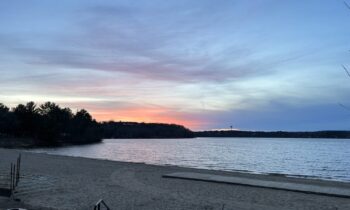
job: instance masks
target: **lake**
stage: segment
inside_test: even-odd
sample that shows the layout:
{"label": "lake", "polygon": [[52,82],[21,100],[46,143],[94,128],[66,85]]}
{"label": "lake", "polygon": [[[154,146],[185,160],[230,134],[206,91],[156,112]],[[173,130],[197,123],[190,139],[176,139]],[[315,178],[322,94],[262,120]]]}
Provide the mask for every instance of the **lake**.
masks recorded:
{"label": "lake", "polygon": [[98,144],[78,146],[72,146],[59,148],[35,149],[30,151],[53,154],[84,157],[160,165],[172,165],[189,167],[193,168],[210,169],[230,171],[237,171],[267,174],[281,174],[291,176],[324,179],[350,182],[350,139],[309,139],[263,138],[195,138],[193,139],[108,139]]}

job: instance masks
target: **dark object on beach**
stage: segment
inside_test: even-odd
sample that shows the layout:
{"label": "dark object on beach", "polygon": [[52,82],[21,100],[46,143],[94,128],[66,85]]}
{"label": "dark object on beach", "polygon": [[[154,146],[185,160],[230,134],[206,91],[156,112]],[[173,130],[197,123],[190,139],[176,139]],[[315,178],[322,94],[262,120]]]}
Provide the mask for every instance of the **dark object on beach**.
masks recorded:
{"label": "dark object on beach", "polygon": [[10,197],[11,195],[11,190],[7,188],[0,188],[0,196],[5,197]]}
{"label": "dark object on beach", "polygon": [[6,182],[2,185],[5,187],[1,188],[0,189],[0,196],[11,197],[14,199],[14,194],[15,190],[18,185],[20,178],[21,159],[21,154],[20,154],[17,159],[17,160],[16,164],[11,163],[10,176],[10,177],[4,179],[3,181]]}
{"label": "dark object on beach", "polygon": [[95,210],[101,210],[101,205],[103,207],[104,205],[105,209],[110,210],[110,209],[106,203],[105,203],[103,199],[101,199],[95,204],[94,209]]}
{"label": "dark object on beach", "polygon": [[11,208],[9,209],[6,210],[26,210],[28,209],[18,208]]}

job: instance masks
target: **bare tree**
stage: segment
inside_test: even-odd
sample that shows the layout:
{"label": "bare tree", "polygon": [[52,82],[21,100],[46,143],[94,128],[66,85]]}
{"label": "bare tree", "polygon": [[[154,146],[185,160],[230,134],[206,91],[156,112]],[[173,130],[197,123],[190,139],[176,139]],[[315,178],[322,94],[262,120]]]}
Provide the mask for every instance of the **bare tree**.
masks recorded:
{"label": "bare tree", "polygon": [[[343,64],[342,66],[348,77],[350,77],[350,72],[348,68]],[[350,108],[341,103],[339,103],[339,107],[340,106],[345,109],[349,111],[350,111]],[[350,4],[348,2],[344,1],[345,6],[349,9],[350,9]]]}
{"label": "bare tree", "polygon": [[350,8],[350,4],[345,1],[344,2],[344,3],[349,10]]}

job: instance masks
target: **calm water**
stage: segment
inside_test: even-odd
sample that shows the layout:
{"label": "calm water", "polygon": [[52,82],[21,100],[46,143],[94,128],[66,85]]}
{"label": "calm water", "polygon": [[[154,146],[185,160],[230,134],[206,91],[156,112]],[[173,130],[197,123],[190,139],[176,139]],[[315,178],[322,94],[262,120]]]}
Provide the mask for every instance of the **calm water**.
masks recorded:
{"label": "calm water", "polygon": [[350,140],[328,139],[297,139],[243,138],[197,138],[195,139],[113,139],[105,140],[99,144],[67,147],[54,149],[36,149],[35,152],[43,152],[53,154],[76,156],[122,161],[133,162],[142,162],[150,164],[163,165],[173,165],[190,167],[194,168],[211,169],[233,171],[246,171],[256,173],[272,173],[285,174],[293,176],[307,176],[311,178],[316,178],[338,180],[350,182]]}

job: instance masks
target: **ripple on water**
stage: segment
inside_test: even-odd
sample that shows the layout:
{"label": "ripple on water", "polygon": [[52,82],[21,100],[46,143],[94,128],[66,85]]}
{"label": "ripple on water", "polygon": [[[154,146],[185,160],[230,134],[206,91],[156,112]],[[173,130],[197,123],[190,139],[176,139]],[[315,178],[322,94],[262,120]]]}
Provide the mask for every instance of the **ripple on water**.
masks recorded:
{"label": "ripple on water", "polygon": [[54,154],[76,156],[132,162],[143,162],[148,164],[165,165],[173,165],[206,169],[212,169],[230,171],[249,171],[255,173],[264,173],[285,174],[289,176],[337,180],[350,182],[350,152],[348,151],[350,147],[350,139],[290,139],[276,138],[272,139],[266,138],[198,138],[194,139],[114,139],[105,140],[100,144],[67,147],[52,149],[35,149],[34,152],[44,152]]}

